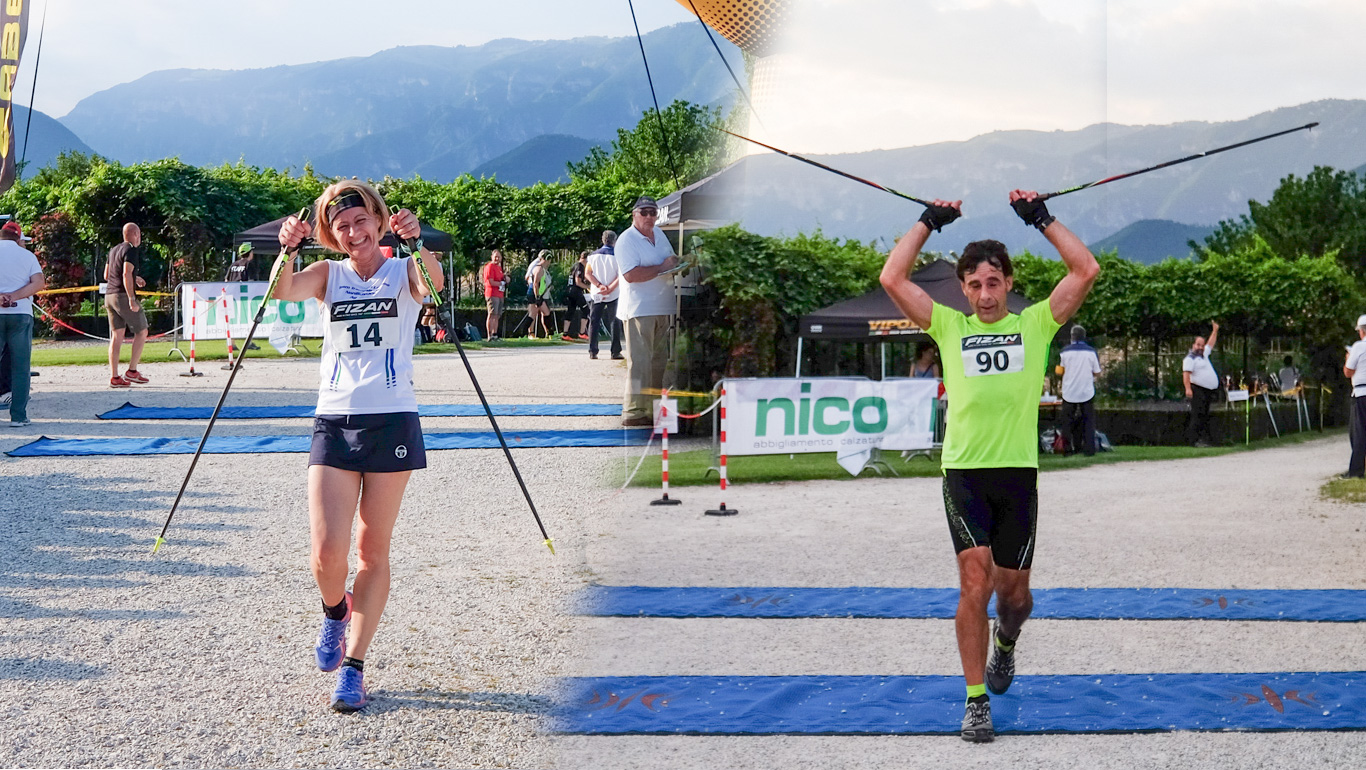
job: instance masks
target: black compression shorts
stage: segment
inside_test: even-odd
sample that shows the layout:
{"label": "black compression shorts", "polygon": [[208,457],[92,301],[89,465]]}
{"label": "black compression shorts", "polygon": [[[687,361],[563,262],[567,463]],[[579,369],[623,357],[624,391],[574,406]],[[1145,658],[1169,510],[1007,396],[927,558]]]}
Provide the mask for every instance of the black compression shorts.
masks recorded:
{"label": "black compression shorts", "polygon": [[382,414],[344,415],[320,415],[315,418],[309,461],[309,465],[323,465],[361,473],[383,473],[409,471],[426,467],[424,443],[417,412]]}
{"label": "black compression shorts", "polygon": [[1010,569],[1021,570],[1030,569],[1033,555],[1037,514],[1037,468],[993,468],[989,469],[946,469],[943,484],[944,503],[952,539],[957,554],[971,547],[990,546],[995,565]]}

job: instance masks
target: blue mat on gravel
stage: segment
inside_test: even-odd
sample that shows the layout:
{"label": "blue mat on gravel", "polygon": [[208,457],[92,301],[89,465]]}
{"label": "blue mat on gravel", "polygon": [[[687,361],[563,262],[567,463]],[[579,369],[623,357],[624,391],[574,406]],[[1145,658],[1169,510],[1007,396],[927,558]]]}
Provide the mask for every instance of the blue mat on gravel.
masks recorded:
{"label": "blue mat on gravel", "polygon": [[[200,437],[146,438],[53,439],[44,437],[6,453],[13,457],[194,454]],[[504,436],[511,448],[601,447],[634,446],[644,444],[649,438],[649,429],[619,430],[542,431],[505,431]],[[207,454],[308,453],[312,436],[298,436],[211,436],[204,447]],[[499,444],[494,432],[461,432],[424,434],[425,449],[429,450],[498,448]]]}
{"label": "blue mat on gravel", "polygon": [[[492,404],[491,408],[495,416],[618,416],[621,412],[620,404]],[[212,407],[141,407],[126,403],[120,407],[98,415],[98,419],[119,420],[210,419]],[[297,405],[293,406],[247,406],[223,407],[218,419],[264,419],[309,418],[314,417],[314,405]],[[484,408],[478,404],[450,404],[446,405],[420,405],[419,414],[424,417],[485,417]]]}
{"label": "blue mat on gravel", "polygon": [[[870,676],[682,677],[613,677],[564,679],[556,701],[554,729],[567,734],[816,734],[833,735],[906,734],[958,734],[963,713],[964,685],[960,676]],[[1366,672],[1307,673],[1018,676],[1007,694],[991,698],[993,720],[997,733],[1117,733],[1189,730],[1366,730]]]}
{"label": "blue mat on gravel", "polygon": [[[815,618],[953,618],[960,593],[956,588],[765,588],[592,586],[580,596],[579,614],[600,616],[661,617]],[[1258,590],[1151,588],[1035,588],[1033,618],[1076,619],[1198,619],[1345,622],[1366,621],[1366,590]]]}

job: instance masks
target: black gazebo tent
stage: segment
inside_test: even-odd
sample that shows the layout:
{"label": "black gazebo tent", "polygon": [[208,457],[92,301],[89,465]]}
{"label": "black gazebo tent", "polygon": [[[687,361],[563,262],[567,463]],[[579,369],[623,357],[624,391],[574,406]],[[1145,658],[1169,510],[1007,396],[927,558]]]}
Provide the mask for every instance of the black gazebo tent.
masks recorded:
{"label": "black gazebo tent", "polygon": [[[801,317],[799,324],[796,376],[800,376],[803,342],[808,339],[847,342],[875,342],[904,341],[924,333],[897,308],[884,289],[880,287],[865,295],[840,302]],[[954,264],[940,259],[912,273],[911,280],[939,303],[966,313],[972,312],[957,277]],[[1019,313],[1033,303],[1020,294],[1010,291],[1006,304],[1011,312]]]}
{"label": "black gazebo tent", "polygon": [[[254,249],[261,253],[277,253],[280,248],[278,238],[279,231],[287,217],[285,216],[235,234],[233,239],[234,247],[244,242],[251,243]],[[424,223],[421,227],[424,244],[429,250],[437,252],[450,252],[453,244],[451,236],[445,232],[434,228]],[[382,246],[397,247],[398,242],[390,232],[381,241]],[[304,250],[310,253],[319,253],[325,250],[311,242]]]}

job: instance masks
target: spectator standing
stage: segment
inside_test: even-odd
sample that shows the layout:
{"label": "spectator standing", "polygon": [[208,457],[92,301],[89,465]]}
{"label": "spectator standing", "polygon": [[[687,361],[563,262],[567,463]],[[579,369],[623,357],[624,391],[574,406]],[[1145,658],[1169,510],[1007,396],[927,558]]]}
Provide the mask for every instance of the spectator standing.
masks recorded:
{"label": "spectator standing", "polygon": [[567,317],[562,338],[569,342],[578,339],[586,339],[583,326],[588,317],[588,302],[585,294],[592,288],[586,278],[587,259],[589,252],[583,251],[572,267],[568,279],[567,304]]}
{"label": "spectator standing", "polygon": [[938,347],[931,341],[922,341],[916,344],[915,355],[910,374],[911,378],[941,378],[941,368],[937,360],[938,354]]}
{"label": "spectator standing", "polygon": [[1215,348],[1219,327],[1218,322],[1212,322],[1212,330],[1207,341],[1204,337],[1196,337],[1188,354],[1183,361],[1183,381],[1186,398],[1190,400],[1190,417],[1188,425],[1188,438],[1194,446],[1204,448],[1214,445],[1210,424],[1210,409],[1216,398],[1219,378],[1209,359]]}
{"label": "spectator standing", "polygon": [[1348,350],[1343,372],[1350,379],[1352,386],[1352,409],[1349,433],[1351,445],[1351,452],[1348,469],[1339,478],[1366,478],[1366,314],[1358,318],[1356,329],[1360,338]]}
{"label": "spectator standing", "polygon": [[1071,344],[1061,350],[1063,420],[1068,440],[1073,452],[1080,451],[1087,456],[1095,455],[1095,414],[1094,409],[1095,379],[1102,372],[1096,350],[1086,342],[1086,332],[1083,326],[1075,325],[1071,328]]}
{"label": "spectator standing", "polygon": [[535,332],[538,320],[544,337],[549,340],[550,335],[548,320],[550,313],[549,300],[552,289],[547,258],[551,253],[543,248],[528,266],[525,277],[527,281],[529,298],[527,312],[530,323],[529,336],[533,338],[540,336]]}
{"label": "spectator standing", "polygon": [[481,268],[481,279],[483,286],[487,312],[486,325],[487,339],[492,340],[498,339],[499,326],[504,304],[506,283],[506,275],[503,269],[503,256],[499,249],[493,249],[489,262]]}
{"label": "spectator standing", "polygon": [[252,244],[243,242],[238,248],[236,258],[227,269],[224,280],[226,282],[252,282],[260,280],[258,267],[254,260],[254,251]]}
{"label": "spectator standing", "polygon": [[40,265],[35,255],[20,245],[22,230],[17,222],[10,220],[0,227],[0,358],[9,360],[10,427],[23,427],[31,424],[27,412],[30,394],[31,373],[30,368],[33,333],[32,296],[45,288],[45,279]]}
{"label": "spectator standing", "polygon": [[642,196],[633,204],[632,226],[616,240],[615,255],[622,283],[618,313],[624,324],[628,375],[623,402],[623,426],[647,426],[652,424],[653,391],[665,387],[669,354],[669,332],[675,310],[674,282],[670,271],[679,264],[664,231],[656,225],[658,205],[654,198]]}
{"label": "spectator standing", "polygon": [[[254,260],[254,250],[252,244],[245,242],[239,245],[237,252],[238,257],[228,268],[225,275],[224,282],[254,282],[260,280],[258,267]],[[247,350],[260,350],[259,345],[254,341],[248,346]]]}
{"label": "spectator standing", "polygon": [[426,296],[423,300],[422,308],[419,315],[417,327],[423,343],[427,345],[436,341],[437,321],[437,312],[436,307],[430,296]]}
{"label": "spectator standing", "polygon": [[[141,241],[140,227],[133,223],[126,223],[123,228],[123,242],[110,250],[105,270],[106,291],[105,306],[110,328],[109,361],[111,373],[110,388],[129,388],[131,383],[144,384],[149,380],[137,370],[148,333],[148,325],[146,316],[136,296],[136,289],[145,286],[145,280],[136,275],[141,259],[139,248]],[[123,376],[119,375],[120,355],[125,329],[134,333],[129,367]]]}
{"label": "spectator standing", "polygon": [[589,323],[589,359],[597,359],[599,346],[598,331],[601,324],[606,323],[610,333],[611,356],[613,360],[623,360],[622,349],[623,326],[617,315],[620,279],[614,252],[617,235],[613,230],[605,230],[602,235],[602,247],[589,255],[585,275],[592,288],[590,296],[591,304]]}

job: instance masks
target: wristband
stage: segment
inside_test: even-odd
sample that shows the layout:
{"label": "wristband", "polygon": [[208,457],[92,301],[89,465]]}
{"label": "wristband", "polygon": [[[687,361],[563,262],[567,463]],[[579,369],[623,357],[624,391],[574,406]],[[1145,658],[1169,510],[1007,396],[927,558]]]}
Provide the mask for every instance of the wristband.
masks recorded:
{"label": "wristband", "polygon": [[1056,217],[1049,214],[1048,216],[1036,223],[1035,226],[1039,232],[1044,233],[1048,227],[1056,221]]}

